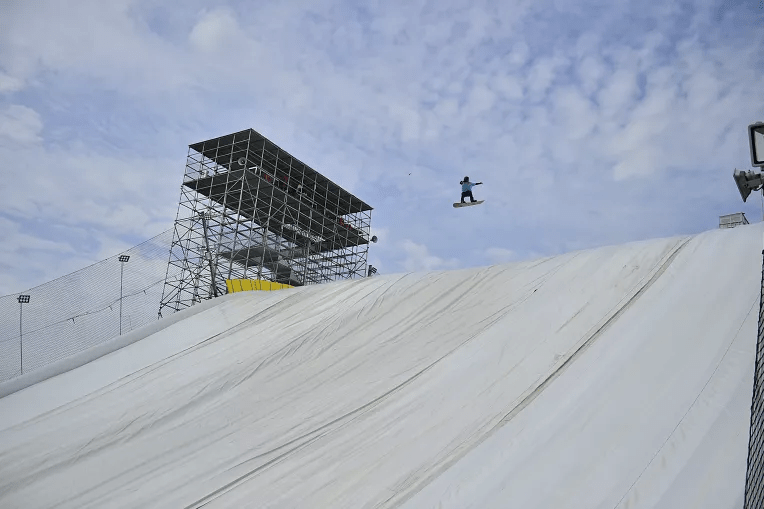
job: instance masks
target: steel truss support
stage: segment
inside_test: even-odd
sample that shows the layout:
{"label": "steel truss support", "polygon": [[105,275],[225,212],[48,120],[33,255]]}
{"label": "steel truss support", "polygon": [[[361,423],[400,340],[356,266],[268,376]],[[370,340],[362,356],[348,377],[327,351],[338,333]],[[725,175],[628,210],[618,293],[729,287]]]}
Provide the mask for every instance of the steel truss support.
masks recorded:
{"label": "steel truss support", "polygon": [[226,292],[226,279],[261,279],[297,286],[365,276],[365,269],[369,243],[372,207],[289,154],[252,129],[190,145],[170,252],[168,268],[159,314],[168,310],[177,311]]}

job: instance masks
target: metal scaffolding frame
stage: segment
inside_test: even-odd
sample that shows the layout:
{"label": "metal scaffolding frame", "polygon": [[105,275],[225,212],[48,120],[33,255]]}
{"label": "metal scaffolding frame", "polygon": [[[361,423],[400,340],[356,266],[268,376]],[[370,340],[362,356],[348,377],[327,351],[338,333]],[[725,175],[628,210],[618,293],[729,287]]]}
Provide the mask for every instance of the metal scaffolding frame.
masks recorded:
{"label": "metal scaffolding frame", "polygon": [[159,314],[168,309],[176,311],[225,293],[227,279],[258,279],[297,286],[365,276],[372,207],[291,155],[252,129],[189,145],[188,154]]}

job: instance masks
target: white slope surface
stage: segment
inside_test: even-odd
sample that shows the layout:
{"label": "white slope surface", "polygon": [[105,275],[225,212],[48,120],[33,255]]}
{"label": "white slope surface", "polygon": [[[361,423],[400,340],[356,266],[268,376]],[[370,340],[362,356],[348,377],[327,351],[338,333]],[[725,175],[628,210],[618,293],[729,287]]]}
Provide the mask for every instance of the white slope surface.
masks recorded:
{"label": "white slope surface", "polygon": [[752,226],[604,248],[527,262],[467,270],[384,276],[283,291],[236,294],[161,330],[149,329],[143,339],[93,361],[0,399],[0,507],[341,508],[392,507],[419,508],[738,508],[742,506],[761,274],[762,226]]}

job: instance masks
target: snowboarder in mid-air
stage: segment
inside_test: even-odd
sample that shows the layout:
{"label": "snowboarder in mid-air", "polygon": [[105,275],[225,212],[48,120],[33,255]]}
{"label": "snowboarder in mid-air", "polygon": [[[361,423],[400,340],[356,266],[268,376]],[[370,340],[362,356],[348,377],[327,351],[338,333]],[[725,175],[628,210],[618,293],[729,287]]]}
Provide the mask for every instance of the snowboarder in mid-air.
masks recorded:
{"label": "snowboarder in mid-air", "polygon": [[454,208],[462,205],[469,205],[465,202],[465,198],[469,197],[470,201],[470,204],[478,204],[483,202],[483,200],[477,201],[473,196],[472,191],[472,187],[483,184],[481,182],[473,183],[469,181],[469,177],[465,176],[463,180],[460,183],[462,187],[461,202],[460,204],[454,204]]}

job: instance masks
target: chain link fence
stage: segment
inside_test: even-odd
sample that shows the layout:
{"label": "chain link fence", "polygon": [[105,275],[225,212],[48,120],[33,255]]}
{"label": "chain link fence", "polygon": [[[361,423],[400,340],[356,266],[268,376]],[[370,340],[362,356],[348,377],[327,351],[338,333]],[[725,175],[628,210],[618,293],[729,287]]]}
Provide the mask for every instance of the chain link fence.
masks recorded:
{"label": "chain link fence", "polygon": [[[751,411],[750,431],[744,509],[757,509],[764,508],[764,261],[763,259],[762,272],[762,278],[758,332]],[[764,251],[761,252],[764,260]]]}
{"label": "chain link fence", "polygon": [[92,347],[158,319],[158,311],[168,267],[168,255],[174,232],[170,229],[124,252],[57,279],[20,293],[0,297],[0,383]]}

